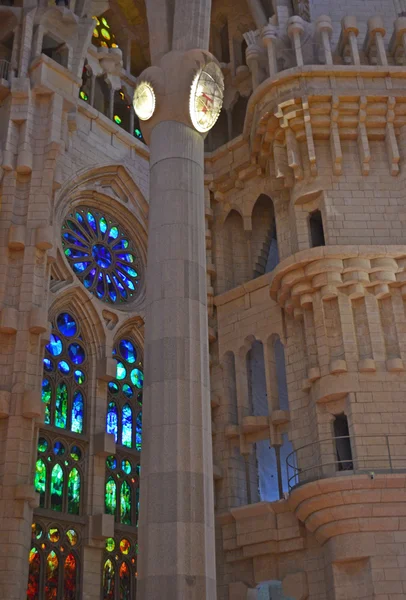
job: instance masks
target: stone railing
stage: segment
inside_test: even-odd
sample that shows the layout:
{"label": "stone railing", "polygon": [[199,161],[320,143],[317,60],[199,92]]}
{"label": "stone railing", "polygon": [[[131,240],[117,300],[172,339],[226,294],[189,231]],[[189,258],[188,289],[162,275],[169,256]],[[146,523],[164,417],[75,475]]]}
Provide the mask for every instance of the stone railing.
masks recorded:
{"label": "stone railing", "polygon": [[247,43],[246,56],[247,62],[252,74],[253,90],[268,77],[273,78],[277,73],[291,68],[309,65],[333,65],[400,66],[406,64],[406,17],[399,17],[395,20],[393,32],[389,38],[381,16],[374,16],[369,19],[366,36],[360,45],[359,40],[359,31],[356,16],[347,16],[342,19],[341,30],[337,47],[332,48],[333,26],[330,16],[320,16],[315,23],[309,23],[298,15],[288,18],[286,31],[270,23],[260,31],[247,32],[244,36]]}
{"label": "stone railing", "polygon": [[9,76],[10,70],[10,62],[4,59],[0,59],[0,79],[6,80],[7,81]]}
{"label": "stone railing", "polygon": [[376,474],[406,472],[406,437],[402,435],[394,435],[376,434],[374,435],[353,435],[333,437],[304,445],[288,455],[286,460],[289,491],[301,485],[322,479],[343,475],[367,474],[373,479]]}

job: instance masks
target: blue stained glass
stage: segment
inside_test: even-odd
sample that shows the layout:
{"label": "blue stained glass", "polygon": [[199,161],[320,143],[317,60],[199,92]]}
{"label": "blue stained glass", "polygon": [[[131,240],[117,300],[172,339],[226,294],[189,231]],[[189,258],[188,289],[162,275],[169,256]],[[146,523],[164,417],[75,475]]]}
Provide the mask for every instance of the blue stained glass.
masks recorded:
{"label": "blue stained glass", "polygon": [[126,459],[123,459],[122,462],[121,467],[125,474],[130,474],[132,469],[132,466],[130,461]]}
{"label": "blue stained glass", "polygon": [[106,432],[114,435],[115,441],[117,443],[118,431],[118,413],[117,408],[114,402],[109,402],[106,420]]}
{"label": "blue stained glass", "polygon": [[131,371],[131,380],[134,385],[138,388],[141,389],[143,386],[144,377],[142,371],[140,371],[140,370],[136,368]]}
{"label": "blue stained glass", "polygon": [[96,269],[91,269],[84,279],[83,282],[86,288],[90,288],[93,285],[96,273]]}
{"label": "blue stained glass", "polygon": [[60,456],[64,455],[65,451],[65,447],[62,442],[58,441],[54,443],[53,451],[54,449],[54,454]]}
{"label": "blue stained glass", "polygon": [[137,417],[136,422],[136,447],[137,451],[141,451],[142,443],[142,413],[140,412]]}
{"label": "blue stained glass", "polygon": [[84,244],[78,239],[75,236],[68,232],[65,232],[63,235],[64,239],[68,241],[70,243],[77,246],[85,248],[87,246]]}
{"label": "blue stained glass", "polygon": [[137,401],[140,406],[142,406],[143,398],[143,396],[142,391],[140,391],[137,396]]}
{"label": "blue stained glass", "polygon": [[82,384],[83,384],[85,380],[85,376],[83,372],[80,370],[75,370],[74,375],[75,382],[81,385]]}
{"label": "blue stained glass", "polygon": [[117,298],[117,293],[115,288],[108,274],[106,274],[106,279],[108,286],[109,295],[112,301],[115,302]]}
{"label": "blue stained glass", "polygon": [[119,344],[119,348],[121,355],[127,362],[132,363],[136,362],[137,354],[134,346],[131,341],[124,339],[122,340],[121,340]]}
{"label": "blue stained glass", "polygon": [[133,388],[129,385],[128,384],[124,384],[122,388],[122,390],[124,394],[127,398],[132,398],[134,394]]}
{"label": "blue stained glass", "polygon": [[104,234],[107,230],[107,222],[105,218],[103,217],[101,217],[99,223],[100,231]]}
{"label": "blue stained glass", "polygon": [[108,239],[110,241],[117,239],[117,238],[119,234],[118,228],[115,226],[114,226],[110,229]]}
{"label": "blue stained glass", "polygon": [[55,426],[61,428],[66,429],[67,425],[67,418],[68,396],[68,392],[66,384],[62,381],[58,386],[56,391],[55,410]]}
{"label": "blue stained glass", "polygon": [[71,431],[77,433],[82,433],[83,429],[83,421],[84,405],[83,396],[80,391],[76,391],[73,398],[72,411],[71,427]]}
{"label": "blue stained glass", "polygon": [[85,257],[88,258],[90,254],[86,251],[81,250],[77,249],[71,249],[69,248],[65,250],[65,255],[72,259],[76,259],[77,258],[81,259]]}
{"label": "blue stained glass", "polygon": [[43,379],[42,384],[42,401],[47,404],[50,402],[51,398],[51,387],[50,383],[48,379]]}
{"label": "blue stained glass", "polygon": [[112,262],[112,256],[108,249],[104,246],[100,244],[95,244],[92,249],[92,255],[97,264],[104,269],[109,268]]}
{"label": "blue stained glass", "polygon": [[101,300],[113,303],[121,302],[130,300],[137,291],[137,282],[133,280],[138,278],[136,263],[137,257],[128,238],[118,225],[94,208],[80,207],[66,219],[62,229],[62,239],[65,255],[72,269],[88,290]]}
{"label": "blue stained glass", "polygon": [[57,335],[51,334],[49,343],[46,347],[46,350],[53,356],[59,356],[62,352],[63,346],[62,341]]}
{"label": "blue stained glass", "polygon": [[119,389],[118,385],[115,382],[111,381],[113,382],[109,382],[108,386],[109,390],[112,394],[114,394],[118,393]]}
{"label": "blue stained glass", "polygon": [[133,263],[134,261],[134,256],[128,253],[123,253],[125,254],[117,254],[117,258],[125,262]]}
{"label": "blue stained glass", "polygon": [[74,364],[78,365],[83,363],[85,359],[85,352],[83,348],[76,342],[69,345],[68,349],[68,353],[69,357]]}
{"label": "blue stained glass", "polygon": [[[79,227],[72,221],[71,220],[67,220],[67,224],[72,231],[82,239],[86,241],[88,241],[86,237]],[[83,221],[79,213],[75,213],[78,220],[83,225]],[[79,215],[80,219],[78,217]]]}
{"label": "blue stained glass", "polygon": [[61,313],[57,318],[57,325],[59,329],[62,334],[68,337],[73,337],[77,332],[77,325],[73,317],[68,313]]}
{"label": "blue stained glass", "polygon": [[124,287],[121,282],[117,279],[117,277],[113,274],[112,276],[113,280],[117,287],[121,295],[125,298],[127,297],[127,293]]}
{"label": "blue stained glass", "polygon": [[129,244],[128,240],[127,240],[123,238],[118,243],[113,246],[113,250],[123,250],[128,248]]}
{"label": "blue stained glass", "polygon": [[122,362],[118,361],[117,363],[116,372],[116,378],[119,380],[121,380],[125,378],[127,373],[126,369]]}
{"label": "blue stained glass", "polygon": [[92,213],[89,211],[87,214],[87,218],[88,222],[94,231],[96,234],[97,232],[97,228],[96,221]]}
{"label": "blue stained glass", "polygon": [[108,456],[106,459],[106,463],[107,467],[111,469],[115,469],[117,466],[117,461],[115,457],[113,456]]}
{"label": "blue stained glass", "polygon": [[121,271],[117,270],[117,274],[120,278],[131,291],[135,291],[135,287],[132,281],[123,273]]}
{"label": "blue stained glass", "polygon": [[69,364],[65,361],[60,361],[58,364],[58,368],[62,374],[67,374],[70,372],[70,368]]}
{"label": "blue stained glass", "polygon": [[73,263],[72,266],[73,270],[77,273],[81,273],[85,271],[88,267],[90,263],[91,262],[81,262],[77,263]]}
{"label": "blue stained glass", "polygon": [[119,264],[116,266],[123,270],[127,273],[132,277],[138,277],[138,274],[133,268],[128,266],[124,264]]}
{"label": "blue stained glass", "polygon": [[43,360],[44,370],[49,372],[53,370],[54,367],[53,364],[51,360],[47,358],[44,358]]}
{"label": "blue stained glass", "polygon": [[132,448],[132,411],[130,406],[127,404],[122,407],[122,444],[128,447]]}
{"label": "blue stained glass", "polygon": [[104,296],[105,290],[103,278],[103,273],[101,272],[99,274],[96,290],[98,298],[102,298]]}

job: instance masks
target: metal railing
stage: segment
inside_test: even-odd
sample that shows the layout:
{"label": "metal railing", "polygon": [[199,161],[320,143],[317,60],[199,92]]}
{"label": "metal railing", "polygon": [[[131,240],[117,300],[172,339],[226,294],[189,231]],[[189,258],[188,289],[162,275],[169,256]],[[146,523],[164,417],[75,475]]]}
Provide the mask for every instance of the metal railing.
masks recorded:
{"label": "metal railing", "polygon": [[332,437],[320,440],[303,446],[290,453],[286,458],[288,487],[289,491],[303,484],[322,479],[345,474],[369,474],[373,476],[378,473],[406,472],[406,435],[357,435]]}
{"label": "metal railing", "polygon": [[4,59],[0,59],[0,79],[8,80],[9,73],[10,67],[10,62]]}

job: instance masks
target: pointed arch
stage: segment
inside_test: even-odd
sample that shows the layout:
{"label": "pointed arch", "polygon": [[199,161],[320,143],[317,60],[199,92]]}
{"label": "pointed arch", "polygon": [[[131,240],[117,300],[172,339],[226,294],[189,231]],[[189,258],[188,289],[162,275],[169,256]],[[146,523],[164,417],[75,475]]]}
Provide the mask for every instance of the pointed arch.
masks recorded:
{"label": "pointed arch", "polygon": [[224,280],[222,292],[226,291],[238,286],[248,280],[249,267],[248,262],[248,243],[241,214],[234,209],[232,209],[225,220],[222,230],[223,254],[223,273]]}
{"label": "pointed arch", "polygon": [[258,198],[253,208],[251,220],[252,220],[251,254],[253,263],[253,271],[254,277],[259,276],[271,271],[279,261],[276,232],[276,225],[273,201],[268,195],[261,194]]}

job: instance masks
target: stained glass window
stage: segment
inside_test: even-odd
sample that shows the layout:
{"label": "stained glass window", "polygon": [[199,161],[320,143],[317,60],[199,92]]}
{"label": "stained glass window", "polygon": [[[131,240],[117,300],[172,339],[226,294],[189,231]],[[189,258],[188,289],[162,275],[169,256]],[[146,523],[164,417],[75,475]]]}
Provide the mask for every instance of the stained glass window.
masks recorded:
{"label": "stained glass window", "polygon": [[86,367],[86,351],[77,320],[69,312],[61,312],[56,319],[55,327],[51,335],[49,343],[46,347],[43,364],[44,368],[44,375],[42,383],[42,399],[45,404],[45,424],[54,426],[60,429],[68,429],[75,433],[83,434],[85,425],[84,421],[86,382],[84,371]]}
{"label": "stained glass window", "polygon": [[26,600],[79,600],[78,584],[80,548],[80,537],[78,531],[70,526],[64,527],[49,526],[37,521],[32,524],[32,545],[29,555],[29,569]]}
{"label": "stained glass window", "polygon": [[143,366],[141,353],[130,339],[123,338],[116,346],[113,351],[113,356],[116,360],[116,379],[108,383],[108,405],[106,419],[106,432],[114,435],[117,444],[140,451],[142,442],[142,418],[141,414],[143,379]]}
{"label": "stained glass window", "polygon": [[84,207],[78,207],[66,217],[62,229],[62,242],[64,249],[64,253],[73,271],[88,290],[101,300],[110,303],[121,303],[130,301],[136,297],[139,288],[140,276],[140,266],[138,257],[131,239],[123,228],[111,218],[97,210]]}
{"label": "stained glass window", "polygon": [[34,483],[35,489],[40,495],[40,508],[48,508],[63,513],[80,514],[81,485],[82,481],[81,473],[84,461],[84,454],[80,446],[71,440],[55,439],[55,434],[43,432],[40,436],[38,442],[38,458],[36,465]]}
{"label": "stained glass window", "polygon": [[106,17],[102,16],[99,17],[93,16],[95,23],[92,40],[92,44],[96,46],[102,46],[108,48],[118,48],[116,41],[115,36],[111,29],[110,25]]}
{"label": "stained glass window", "polygon": [[105,509],[107,514],[111,514],[115,516],[117,522],[126,525],[137,526],[139,509],[138,502],[139,476],[139,464],[133,459],[129,457],[118,458],[114,456],[109,456],[106,461]]}
{"label": "stained glass window", "polygon": [[125,536],[106,539],[106,547],[103,565],[102,585],[103,591],[103,600],[130,600],[135,598],[136,590],[137,562],[138,547],[136,543],[131,537]]}

